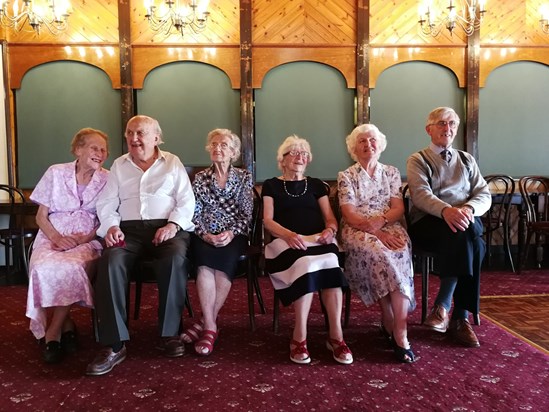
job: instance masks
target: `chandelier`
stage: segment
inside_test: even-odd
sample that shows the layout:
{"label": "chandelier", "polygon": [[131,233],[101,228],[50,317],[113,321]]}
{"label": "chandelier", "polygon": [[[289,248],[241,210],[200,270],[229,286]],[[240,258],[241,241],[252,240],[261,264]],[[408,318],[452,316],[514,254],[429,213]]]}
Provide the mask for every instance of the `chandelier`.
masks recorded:
{"label": "chandelier", "polygon": [[[460,27],[467,36],[471,36],[475,30],[479,30],[486,10],[485,5],[486,1],[482,0],[449,0],[447,6],[445,7],[447,11],[441,11],[439,15],[433,7],[430,0],[420,8],[418,22],[423,34],[435,37],[445,28],[449,31],[451,36],[455,27]],[[456,3],[460,4],[462,10],[458,10]]]}
{"label": "chandelier", "polygon": [[543,32],[547,34],[549,34],[549,6],[545,5],[541,7],[540,11],[541,17],[540,22],[540,26]]}
{"label": "chandelier", "polygon": [[162,32],[167,36],[174,33],[179,33],[183,36],[188,29],[195,33],[201,33],[206,27],[207,21],[210,13],[207,10],[209,0],[168,0],[160,1],[160,6],[156,6],[156,0],[145,0],[146,13],[145,15],[152,30],[156,32]]}
{"label": "chandelier", "polygon": [[70,13],[70,4],[68,0],[44,0],[40,1],[24,0],[14,0],[10,11],[9,1],[0,1],[0,24],[16,31],[35,32],[38,36],[42,27],[46,27],[51,34],[56,35],[67,28],[67,20]]}

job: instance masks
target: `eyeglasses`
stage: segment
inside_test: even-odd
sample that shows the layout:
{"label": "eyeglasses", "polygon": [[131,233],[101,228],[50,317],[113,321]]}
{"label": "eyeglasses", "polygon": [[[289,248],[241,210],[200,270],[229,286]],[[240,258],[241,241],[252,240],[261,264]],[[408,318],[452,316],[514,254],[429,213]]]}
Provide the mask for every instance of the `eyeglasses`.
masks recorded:
{"label": "eyeglasses", "polygon": [[296,157],[300,155],[304,158],[308,158],[310,157],[310,153],[306,151],[302,151],[292,150],[282,155],[285,156],[289,155],[293,157]]}
{"label": "eyeglasses", "polygon": [[230,146],[226,143],[224,142],[218,143],[220,142],[213,142],[210,144],[210,148],[213,149],[220,148],[224,150],[225,150]]}
{"label": "eyeglasses", "polygon": [[439,128],[444,128],[448,125],[451,129],[455,129],[459,126],[459,122],[457,121],[452,120],[450,121],[439,121],[433,124],[429,124],[432,125],[436,126]]}

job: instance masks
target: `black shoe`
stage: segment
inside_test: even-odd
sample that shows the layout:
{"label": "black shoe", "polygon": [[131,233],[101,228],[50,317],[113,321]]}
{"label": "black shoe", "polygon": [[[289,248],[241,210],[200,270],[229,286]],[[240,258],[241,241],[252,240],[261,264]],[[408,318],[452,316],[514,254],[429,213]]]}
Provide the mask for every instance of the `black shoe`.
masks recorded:
{"label": "black shoe", "polygon": [[45,350],[43,352],[43,360],[49,364],[53,364],[60,363],[63,358],[64,353],[62,348],[60,342],[56,341],[51,341],[46,344]]}
{"label": "black shoe", "polygon": [[61,346],[64,352],[68,354],[70,354],[75,353],[78,349],[78,342],[76,330],[70,330],[61,334]]}

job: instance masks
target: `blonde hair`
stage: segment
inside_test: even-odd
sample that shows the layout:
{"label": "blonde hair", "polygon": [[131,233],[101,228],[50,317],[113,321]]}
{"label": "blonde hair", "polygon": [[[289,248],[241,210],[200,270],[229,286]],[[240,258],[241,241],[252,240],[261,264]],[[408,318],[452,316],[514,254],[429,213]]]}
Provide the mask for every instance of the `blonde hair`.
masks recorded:
{"label": "blonde hair", "polygon": [[83,128],[78,131],[74,136],[71,142],[71,153],[76,156],[76,150],[81,147],[84,147],[87,143],[87,137],[91,135],[96,134],[103,138],[107,146],[107,157],[109,153],[108,150],[108,143],[109,143],[107,134],[99,130],[92,128],[86,127],[88,128]]}

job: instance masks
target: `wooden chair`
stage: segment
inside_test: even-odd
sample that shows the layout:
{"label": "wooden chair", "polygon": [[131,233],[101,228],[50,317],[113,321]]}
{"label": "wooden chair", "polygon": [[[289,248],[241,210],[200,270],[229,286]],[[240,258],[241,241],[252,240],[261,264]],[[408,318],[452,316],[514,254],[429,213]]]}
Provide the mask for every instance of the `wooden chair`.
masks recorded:
{"label": "wooden chair", "polygon": [[9,217],[7,227],[0,229],[0,244],[4,246],[6,274],[6,281],[9,281],[11,275],[21,270],[21,264],[25,275],[28,276],[28,264],[27,249],[26,242],[32,242],[37,232],[37,229],[30,229],[25,227],[25,209],[26,201],[23,193],[20,189],[8,185],[0,184],[0,190],[8,195]]}
{"label": "wooden chair", "polygon": [[484,234],[488,250],[486,255],[488,267],[491,265],[491,259],[492,255],[491,250],[492,237],[493,233],[501,229],[502,233],[504,251],[509,261],[512,271],[515,272],[513,260],[511,252],[509,234],[510,236],[510,226],[509,228],[511,203],[515,192],[515,183],[512,177],[505,175],[488,175],[485,179],[490,188],[492,195],[492,204],[488,212],[481,218],[484,226]]}
{"label": "wooden chair", "polygon": [[[273,332],[278,335],[279,327],[280,299],[276,290],[274,290],[273,309]],[[349,323],[350,315],[351,300],[352,294],[350,288],[346,287],[343,291],[345,298],[343,328],[347,328]],[[325,187],[330,200],[331,205],[337,220],[339,224],[341,217],[337,196],[337,189],[334,196],[331,192],[332,192],[330,185],[326,182],[324,182]],[[324,316],[326,329],[328,327],[328,318],[326,309],[324,305],[320,293],[319,297],[322,311]],[[340,251],[338,255],[339,263],[340,267],[344,268],[345,256],[345,251]],[[339,236],[340,232],[338,232],[338,242],[340,242]]]}
{"label": "wooden chair", "polygon": [[532,237],[535,237],[536,257],[537,266],[540,268],[543,261],[543,238],[549,235],[549,178],[541,176],[524,176],[519,181],[519,186],[526,214],[525,224],[526,234],[526,240],[522,249],[522,253],[519,264],[519,274],[527,261],[529,248]]}

